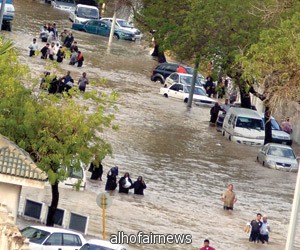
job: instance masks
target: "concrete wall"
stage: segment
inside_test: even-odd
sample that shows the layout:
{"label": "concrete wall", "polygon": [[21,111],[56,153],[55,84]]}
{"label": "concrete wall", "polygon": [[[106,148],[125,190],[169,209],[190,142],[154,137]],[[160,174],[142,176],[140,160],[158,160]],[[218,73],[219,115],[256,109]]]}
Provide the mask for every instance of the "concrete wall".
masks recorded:
{"label": "concrete wall", "polygon": [[0,203],[5,204],[6,204],[8,210],[13,216],[15,221],[13,222],[16,222],[17,215],[19,204],[19,200],[22,186],[0,182]]}

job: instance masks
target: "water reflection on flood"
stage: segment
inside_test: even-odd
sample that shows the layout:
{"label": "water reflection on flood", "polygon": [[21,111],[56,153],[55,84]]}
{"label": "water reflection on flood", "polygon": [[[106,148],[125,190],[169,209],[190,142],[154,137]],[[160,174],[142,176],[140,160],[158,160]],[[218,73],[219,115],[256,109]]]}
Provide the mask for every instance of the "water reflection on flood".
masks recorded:
{"label": "water reflection on flood", "polygon": [[[150,57],[148,51],[144,49],[145,43],[136,43],[120,41],[114,43],[110,54],[106,52],[107,38],[74,31],[74,35],[85,58],[84,67],[80,69],[69,66],[65,61],[61,66],[61,73],[70,70],[75,79],[85,70],[90,78],[108,78],[108,83],[96,89],[109,92],[113,89],[120,93],[116,123],[121,126],[118,132],[108,132],[103,136],[112,143],[114,155],[105,159],[104,168],[105,174],[113,165],[118,165],[122,176],[127,170],[135,181],[139,174],[144,176],[147,186],[144,197],[113,193],[113,205],[107,210],[107,234],[122,231],[135,234],[139,231],[167,234],[172,233],[180,233],[193,234],[193,245],[132,245],[129,249],[195,249],[202,246],[204,238],[210,238],[212,246],[218,249],[234,249],[239,250],[266,249],[263,245],[250,244],[243,228],[246,222],[254,218],[257,212],[266,213],[273,228],[268,248],[274,250],[282,250],[284,247],[296,178],[296,174],[277,171],[261,167],[255,161],[258,148],[235,144],[224,139],[221,134],[208,124],[209,116],[209,109],[205,107],[194,107],[188,111],[182,102],[161,97],[157,94],[160,86],[148,80],[155,63]],[[16,16],[12,32],[4,34],[13,39],[22,56],[21,61],[26,62],[35,75],[39,75],[47,66],[40,59],[27,57],[28,46],[33,36],[37,36],[41,25],[48,22],[56,22],[60,30],[71,26],[66,12],[55,10],[41,1],[15,0]],[[87,189],[84,193],[61,189],[59,206],[89,216],[89,234],[101,237],[101,212],[95,201],[97,194],[104,191],[104,183],[88,181]],[[238,199],[234,212],[226,212],[222,211],[221,195],[229,182],[233,183]],[[28,197],[40,199],[49,205],[51,193],[47,186],[44,191],[23,188],[22,199]],[[297,237],[297,249],[300,249],[299,231]]]}

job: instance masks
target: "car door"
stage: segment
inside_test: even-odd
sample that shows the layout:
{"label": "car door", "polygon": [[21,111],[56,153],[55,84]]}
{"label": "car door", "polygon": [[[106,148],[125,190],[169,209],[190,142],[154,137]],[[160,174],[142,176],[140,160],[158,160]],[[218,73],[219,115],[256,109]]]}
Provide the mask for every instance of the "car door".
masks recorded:
{"label": "car door", "polygon": [[84,27],[84,30],[89,33],[96,34],[97,32],[97,21],[88,21]]}
{"label": "car door", "polygon": [[98,21],[97,30],[97,34],[103,36],[109,36],[110,31],[110,27],[105,23],[100,21],[99,23]]}
{"label": "car door", "polygon": [[169,97],[178,98],[178,95],[177,95],[179,91],[179,88],[180,84],[174,84],[169,88],[168,93],[168,95]]}
{"label": "car door", "polygon": [[63,246],[62,250],[77,250],[81,247],[82,243],[79,236],[75,234],[67,233],[63,233]]}
{"label": "car door", "polygon": [[60,249],[61,250],[66,250],[62,248],[63,246],[63,240],[62,233],[52,233],[46,240],[42,245],[41,250],[56,250]]}
{"label": "car door", "polygon": [[267,146],[263,146],[259,151],[257,159],[259,163],[260,162],[261,163],[265,161],[266,154],[268,146],[267,148]]}

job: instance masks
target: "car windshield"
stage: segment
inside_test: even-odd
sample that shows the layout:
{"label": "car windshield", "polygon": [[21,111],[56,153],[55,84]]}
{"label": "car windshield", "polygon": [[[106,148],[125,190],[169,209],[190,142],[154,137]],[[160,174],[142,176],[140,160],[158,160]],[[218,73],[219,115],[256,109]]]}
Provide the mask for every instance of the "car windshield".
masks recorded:
{"label": "car windshield", "polygon": [[[275,119],[271,118],[271,124],[272,130],[281,130],[281,129],[278,123]],[[263,121],[265,125],[265,118],[263,118]]]}
{"label": "car windshield", "polygon": [[126,28],[126,27],[130,27],[131,28],[132,27],[127,21],[123,20],[119,20],[117,21],[120,26]]}
{"label": "car windshield", "polygon": [[288,148],[282,148],[276,147],[271,146],[268,151],[267,154],[270,155],[274,156],[287,158],[291,159],[295,159],[296,158],[294,154],[293,150],[292,150]]}
{"label": "car windshield", "polygon": [[27,227],[21,230],[21,234],[25,237],[29,239],[29,241],[38,244],[42,244],[45,239],[50,235],[50,233],[46,231],[31,227]]}
{"label": "car windshield", "polygon": [[251,118],[247,117],[238,117],[236,123],[236,127],[246,128],[249,129],[264,130],[263,123],[264,122],[260,119]]}
{"label": "car windshield", "polygon": [[78,17],[87,18],[94,19],[98,19],[99,15],[98,16],[98,11],[96,9],[88,8],[80,7],[79,9],[78,7],[77,15]]}
{"label": "car windshield", "polygon": [[76,170],[72,167],[70,167],[69,170],[69,177],[72,178],[83,179],[83,170],[81,168],[78,170]]}
{"label": "car windshield", "polygon": [[[196,87],[195,88],[194,94],[205,96],[206,96],[206,93],[205,92],[202,88]],[[184,86],[184,91],[185,93],[189,93],[191,88],[191,86]]]}

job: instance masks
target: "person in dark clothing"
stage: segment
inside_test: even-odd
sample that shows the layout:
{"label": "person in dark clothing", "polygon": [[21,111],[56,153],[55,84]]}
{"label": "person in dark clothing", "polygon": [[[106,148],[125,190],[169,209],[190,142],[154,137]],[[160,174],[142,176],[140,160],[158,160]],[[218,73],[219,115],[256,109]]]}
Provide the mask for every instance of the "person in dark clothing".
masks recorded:
{"label": "person in dark clothing", "polygon": [[64,82],[64,90],[68,92],[73,86],[74,85],[74,81],[70,74],[72,73],[69,71],[67,71],[67,74],[63,77],[62,78]]}
{"label": "person in dark clothing", "polygon": [[64,44],[65,47],[70,48],[74,40],[73,33],[72,35],[71,31],[65,39]]}
{"label": "person in dark clothing", "polygon": [[51,44],[47,43],[41,50],[42,55],[41,58],[42,59],[47,59],[49,52],[49,45]]}
{"label": "person in dark clothing", "polygon": [[132,188],[133,182],[132,184],[132,179],[131,181],[130,176],[128,172],[126,172],[123,177],[120,178],[119,183],[119,193],[127,193],[127,194],[129,193],[129,189]]}
{"label": "person in dark clothing", "polygon": [[55,60],[59,63],[63,62],[63,60],[65,57],[65,53],[62,46],[60,46],[58,51],[56,55],[57,55],[57,60]]}
{"label": "person in dark clothing", "polygon": [[117,166],[112,168],[111,168],[107,174],[107,180],[105,188],[106,191],[112,191],[116,189],[117,185],[117,181],[116,177],[118,176],[118,168]]}
{"label": "person in dark clothing", "polygon": [[216,102],[214,106],[210,109],[210,122],[212,123],[216,123],[218,116],[219,112],[221,109],[221,108],[218,102]]}
{"label": "person in dark clothing", "polygon": [[251,231],[249,239],[250,242],[257,242],[258,244],[260,237],[260,230],[262,225],[261,218],[262,215],[259,213],[257,213],[256,220],[252,220],[250,223],[251,229]]}
{"label": "person in dark clothing", "polygon": [[142,177],[143,176],[139,176],[137,180],[137,182],[136,180],[133,184],[134,192],[134,194],[143,195],[144,195],[143,191],[144,191],[145,188],[146,190],[146,185]]}
{"label": "person in dark clothing", "polygon": [[74,41],[71,46],[70,49],[71,52],[74,51],[78,52],[78,46],[76,41]]}
{"label": "person in dark clothing", "polygon": [[90,165],[89,170],[92,174],[90,178],[92,180],[96,180],[100,179],[100,181],[102,181],[103,167],[101,163],[101,162],[97,156],[94,161],[92,161]]}
{"label": "person in dark clothing", "polygon": [[204,86],[204,87],[206,91],[208,96],[210,97],[212,97],[210,96],[215,94],[215,86],[213,80],[209,75],[207,78],[207,80]]}
{"label": "person in dark clothing", "polygon": [[59,87],[61,79],[57,79],[56,75],[50,83],[50,85],[48,89],[48,93],[50,94],[54,94],[58,92],[59,91]]}

